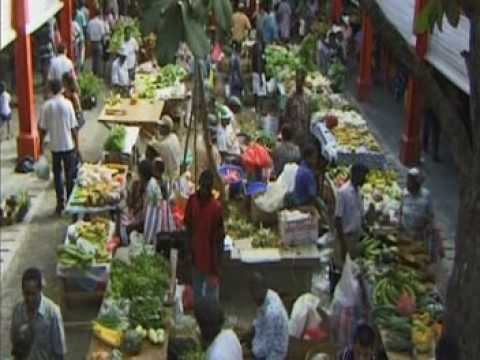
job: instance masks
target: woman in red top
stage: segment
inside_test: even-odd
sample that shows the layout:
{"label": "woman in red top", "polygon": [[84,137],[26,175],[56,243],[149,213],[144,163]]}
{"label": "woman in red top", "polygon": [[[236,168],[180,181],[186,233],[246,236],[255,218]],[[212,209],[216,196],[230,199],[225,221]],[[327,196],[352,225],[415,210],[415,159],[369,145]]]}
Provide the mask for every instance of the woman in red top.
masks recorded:
{"label": "woman in red top", "polygon": [[199,184],[199,190],[189,198],[186,208],[185,217],[185,223],[189,237],[189,247],[192,260],[194,301],[196,302],[202,298],[214,299],[218,300],[219,294],[219,268],[224,245],[224,238],[225,236],[223,218],[223,211],[220,204],[212,195],[214,177],[211,171],[206,170],[200,175]]}

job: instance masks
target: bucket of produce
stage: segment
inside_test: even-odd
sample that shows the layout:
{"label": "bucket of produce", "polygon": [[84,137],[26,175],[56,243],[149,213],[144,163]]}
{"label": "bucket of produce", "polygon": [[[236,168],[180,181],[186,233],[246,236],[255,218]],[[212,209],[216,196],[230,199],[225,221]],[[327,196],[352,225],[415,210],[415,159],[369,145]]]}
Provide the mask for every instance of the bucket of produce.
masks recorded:
{"label": "bucket of produce", "polygon": [[267,184],[262,182],[248,182],[245,186],[245,187],[244,191],[246,196],[250,197],[260,193],[264,193],[265,192],[267,188]]}
{"label": "bucket of produce", "polygon": [[219,167],[218,173],[224,182],[229,185],[231,194],[238,194],[242,189],[243,181],[245,177],[245,174],[242,168],[238,166],[226,164]]}

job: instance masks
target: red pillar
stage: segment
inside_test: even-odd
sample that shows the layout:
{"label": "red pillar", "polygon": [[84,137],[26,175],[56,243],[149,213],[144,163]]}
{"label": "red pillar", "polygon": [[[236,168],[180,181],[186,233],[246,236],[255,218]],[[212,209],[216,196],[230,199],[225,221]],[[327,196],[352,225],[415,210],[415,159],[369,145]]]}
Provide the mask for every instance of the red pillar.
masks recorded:
{"label": "red pillar", "polygon": [[[421,121],[423,113],[423,99],[419,90],[417,80],[412,76],[410,76],[407,93],[404,127],[401,138],[400,157],[401,162],[406,166],[414,166],[419,163],[421,155],[420,132]],[[422,59],[424,59],[428,49],[428,33],[417,34],[415,49],[418,56]],[[416,0],[415,16],[420,13],[427,1],[425,0]]]}
{"label": "red pillar", "polygon": [[362,30],[363,36],[360,54],[360,65],[359,76],[357,80],[357,97],[359,101],[366,101],[369,95],[371,88],[372,84],[371,73],[372,59],[373,45],[373,29],[372,25],[371,20],[368,16],[364,14],[362,21]]}
{"label": "red pillar", "polygon": [[63,7],[59,15],[59,25],[63,43],[64,43],[67,50],[67,54],[70,59],[73,59],[74,55],[74,51],[72,37],[73,37],[72,30],[72,21],[73,9],[72,0],[63,0]]}
{"label": "red pillar", "polygon": [[39,155],[39,141],[35,110],[33,73],[32,66],[32,57],[31,40],[30,36],[27,32],[28,16],[28,0],[14,0],[15,12],[15,26],[17,33],[17,37],[15,43],[15,53],[16,63],[15,67],[16,83],[16,89],[18,101],[19,129],[20,133],[17,139],[17,153],[18,157],[31,156],[36,160]]}
{"label": "red pillar", "polygon": [[332,3],[332,9],[331,18],[332,22],[339,22],[342,15],[343,9],[343,0],[333,0]]}

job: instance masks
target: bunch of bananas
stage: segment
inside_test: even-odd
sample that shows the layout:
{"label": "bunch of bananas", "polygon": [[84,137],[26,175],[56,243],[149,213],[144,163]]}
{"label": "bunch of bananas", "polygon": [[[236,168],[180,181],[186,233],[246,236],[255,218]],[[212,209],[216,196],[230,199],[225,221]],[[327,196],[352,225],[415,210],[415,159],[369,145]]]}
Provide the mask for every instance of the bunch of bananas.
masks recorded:
{"label": "bunch of bananas", "polygon": [[115,348],[121,346],[123,334],[121,330],[114,330],[102,325],[96,321],[93,321],[93,332],[96,337],[108,345]]}
{"label": "bunch of bananas", "polygon": [[427,353],[431,351],[434,338],[434,332],[432,328],[432,320],[428,312],[421,314],[414,314],[412,317],[412,324],[411,335],[412,341],[417,351],[423,353]]}
{"label": "bunch of bananas", "polygon": [[404,281],[399,275],[393,274],[393,276],[385,277],[377,282],[373,292],[373,300],[376,305],[396,305],[401,295],[404,293],[408,294],[412,299],[415,304],[416,300],[416,287],[414,283],[408,281]]}

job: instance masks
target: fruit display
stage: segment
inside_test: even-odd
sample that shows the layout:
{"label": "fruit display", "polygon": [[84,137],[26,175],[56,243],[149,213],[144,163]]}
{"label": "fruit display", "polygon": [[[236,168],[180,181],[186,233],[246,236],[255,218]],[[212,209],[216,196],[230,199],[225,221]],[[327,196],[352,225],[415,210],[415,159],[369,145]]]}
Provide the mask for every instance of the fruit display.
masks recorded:
{"label": "fruit display", "polygon": [[95,164],[90,164],[86,163],[80,168],[77,181],[77,185],[72,194],[71,205],[77,206],[94,207],[98,207],[117,204],[121,199],[126,179],[126,168],[109,164],[105,165]]}
{"label": "fruit display", "polygon": [[106,106],[111,108],[116,106],[116,105],[120,104],[122,99],[120,94],[116,93],[118,94],[110,94],[110,96],[105,99],[105,104]]}
{"label": "fruit display", "polygon": [[340,124],[339,126],[331,130],[336,140],[337,146],[339,151],[348,152],[357,152],[363,148],[364,149],[370,152],[381,152],[380,146],[367,127],[359,127],[347,126]]}
{"label": "fruit display", "polygon": [[120,347],[123,338],[123,334],[121,330],[114,330],[102,325],[96,321],[93,321],[93,325],[92,327],[94,335],[100,340],[112,347],[116,348]]}
{"label": "fruit display", "polygon": [[114,152],[122,152],[125,146],[126,130],[124,126],[120,125],[114,125],[111,130],[109,135],[104,145],[104,150]]}
{"label": "fruit display", "polygon": [[424,290],[421,284],[418,276],[415,272],[406,270],[400,271],[397,269],[393,268],[387,272],[375,285],[373,293],[373,303],[376,305],[397,305],[400,298],[404,293],[411,297],[414,302],[416,302],[417,297],[423,295]]}
{"label": "fruit display", "polygon": [[169,64],[159,69],[158,73],[152,74],[137,74],[135,81],[135,89],[141,99],[151,99],[155,98],[155,90],[170,87],[179,84],[187,75],[186,71],[178,65],[173,64]]}

